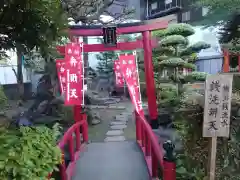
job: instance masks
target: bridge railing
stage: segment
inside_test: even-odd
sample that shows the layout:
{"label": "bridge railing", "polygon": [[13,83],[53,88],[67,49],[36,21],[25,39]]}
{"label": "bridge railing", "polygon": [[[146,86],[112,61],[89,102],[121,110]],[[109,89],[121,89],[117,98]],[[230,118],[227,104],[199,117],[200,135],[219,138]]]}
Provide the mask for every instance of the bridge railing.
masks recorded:
{"label": "bridge railing", "polygon": [[[170,146],[172,145],[167,143],[163,145],[164,149],[162,148],[160,146],[157,138],[149,124],[146,120],[139,116],[139,114],[135,112],[136,124],[136,137],[137,141],[143,152],[146,160],[149,172],[153,180],[154,179],[158,179],[161,173],[163,180],[176,180],[176,167],[172,153],[173,147]],[[164,153],[164,150],[165,150],[167,155],[165,157]]]}
{"label": "bridge railing", "polygon": [[[75,169],[76,161],[79,159],[80,153],[84,148],[84,147],[88,142],[88,126],[86,118],[83,118],[83,119],[77,122],[73,125],[65,132],[63,137],[59,143],[58,145],[62,152],[62,162],[59,167],[60,174],[61,178],[61,180],[67,180],[72,176],[74,172],[72,171]],[[70,158],[70,163],[66,166],[65,160],[65,156],[64,151],[65,151],[69,152]],[[49,179],[50,177],[52,175],[49,175]],[[68,147],[68,149],[65,148]]]}

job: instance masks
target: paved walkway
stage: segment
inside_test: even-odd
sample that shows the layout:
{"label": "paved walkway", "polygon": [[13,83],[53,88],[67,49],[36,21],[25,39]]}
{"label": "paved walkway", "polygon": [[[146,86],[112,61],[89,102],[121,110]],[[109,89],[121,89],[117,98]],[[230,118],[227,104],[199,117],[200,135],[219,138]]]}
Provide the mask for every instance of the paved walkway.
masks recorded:
{"label": "paved walkway", "polygon": [[72,180],[150,180],[148,173],[147,166],[145,162],[144,157],[136,142],[132,141],[123,141],[121,142],[110,142],[96,143],[92,143],[87,146],[86,152],[83,152],[81,156],[76,165],[76,169],[75,174]]}

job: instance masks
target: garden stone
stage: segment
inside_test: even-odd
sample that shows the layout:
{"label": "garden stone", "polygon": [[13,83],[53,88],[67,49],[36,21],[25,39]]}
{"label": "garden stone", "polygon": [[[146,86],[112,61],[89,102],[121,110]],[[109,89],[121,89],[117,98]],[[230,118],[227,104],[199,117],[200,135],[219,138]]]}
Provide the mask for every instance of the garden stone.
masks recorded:
{"label": "garden stone", "polygon": [[121,141],[125,141],[125,137],[123,136],[113,136],[111,137],[106,137],[104,141],[107,142],[112,142]]}
{"label": "garden stone", "polygon": [[91,111],[93,118],[97,119],[101,119],[99,112],[95,112]]}
{"label": "garden stone", "polygon": [[101,121],[97,119],[93,119],[91,123],[93,125],[101,124],[100,123]]}
{"label": "garden stone", "polygon": [[0,116],[5,116],[6,113],[4,111],[0,111]]}
{"label": "garden stone", "polygon": [[116,121],[126,121],[124,122],[128,121],[128,117],[122,115],[118,115],[115,117]]}
{"label": "garden stone", "polygon": [[106,135],[109,136],[119,136],[123,134],[123,131],[121,130],[111,130],[107,132]]}
{"label": "garden stone", "polygon": [[121,115],[126,116],[131,116],[132,114],[132,112],[124,112],[122,113],[121,114]]}
{"label": "garden stone", "polygon": [[124,125],[114,125],[109,127],[113,130],[119,130],[124,129],[128,126]]}
{"label": "garden stone", "polygon": [[126,125],[126,122],[122,121],[113,121],[109,124],[112,125]]}

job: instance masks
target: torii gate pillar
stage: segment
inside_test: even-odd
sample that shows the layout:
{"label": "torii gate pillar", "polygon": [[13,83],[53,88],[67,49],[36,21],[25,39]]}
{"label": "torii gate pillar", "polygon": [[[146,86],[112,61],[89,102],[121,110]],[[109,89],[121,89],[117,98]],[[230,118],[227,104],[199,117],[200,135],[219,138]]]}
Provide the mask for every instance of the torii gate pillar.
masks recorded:
{"label": "torii gate pillar", "polygon": [[142,31],[143,40],[144,58],[145,77],[146,83],[146,88],[147,94],[149,115],[151,119],[151,125],[153,129],[157,129],[158,127],[158,116],[156,99],[155,86],[154,75],[152,58],[152,54],[151,37],[151,32],[149,31],[144,31],[143,33]]}

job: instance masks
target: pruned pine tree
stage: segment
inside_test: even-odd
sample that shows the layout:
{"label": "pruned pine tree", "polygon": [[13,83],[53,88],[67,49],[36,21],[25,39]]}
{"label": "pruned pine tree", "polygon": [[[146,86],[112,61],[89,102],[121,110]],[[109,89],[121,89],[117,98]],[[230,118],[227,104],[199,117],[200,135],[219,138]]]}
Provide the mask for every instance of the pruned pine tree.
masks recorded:
{"label": "pruned pine tree", "polygon": [[[196,33],[191,25],[181,23],[183,24],[171,24],[167,29],[155,34],[161,38],[159,45],[153,52],[153,57],[155,69],[156,79],[156,84],[158,91],[158,99],[159,103],[164,104],[162,100],[166,100],[168,105],[173,106],[173,102],[179,103],[175,101],[181,97],[181,88],[184,83],[190,82],[201,81],[205,81],[207,74],[202,72],[197,72],[195,64],[196,57],[196,53],[200,52],[202,49],[206,49],[210,47],[210,45],[204,42],[198,42],[192,45],[190,45],[187,37]],[[165,87],[161,85],[161,81],[164,78],[168,83],[173,85]],[[167,93],[172,93],[171,98],[168,97]],[[188,73],[184,73],[184,70],[188,70]]]}

